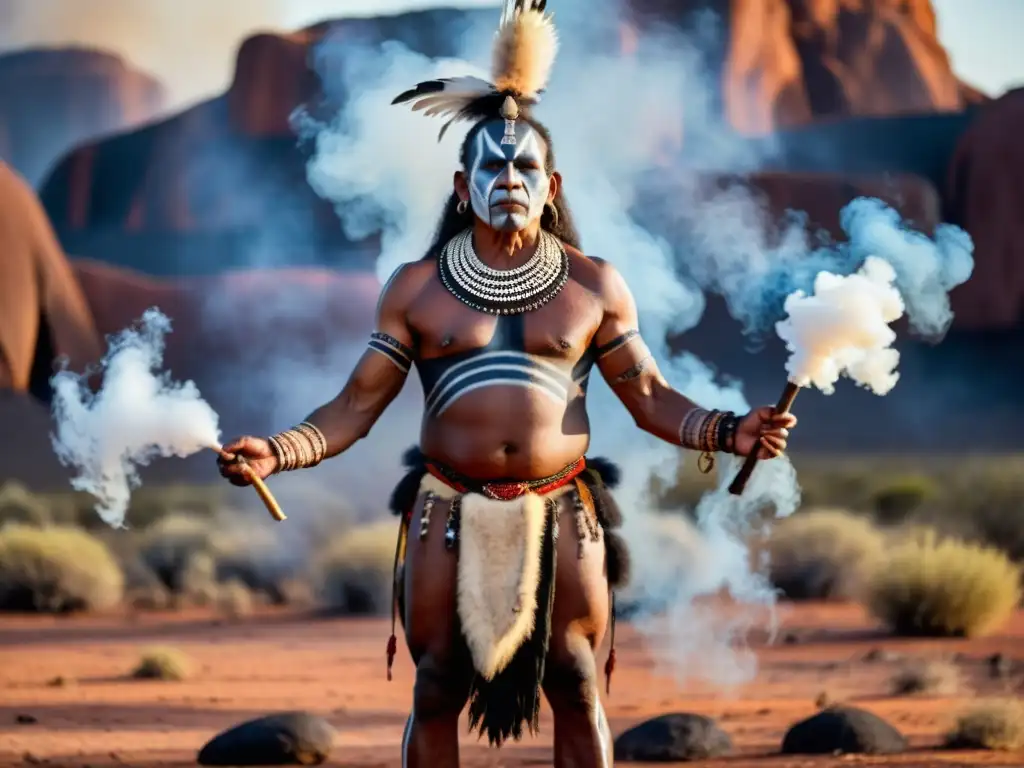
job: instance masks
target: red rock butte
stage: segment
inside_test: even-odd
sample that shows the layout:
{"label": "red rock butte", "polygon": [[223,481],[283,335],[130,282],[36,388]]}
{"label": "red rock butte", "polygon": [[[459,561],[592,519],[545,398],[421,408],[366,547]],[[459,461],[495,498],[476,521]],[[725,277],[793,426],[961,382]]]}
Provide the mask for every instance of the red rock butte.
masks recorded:
{"label": "red rock butte", "polygon": [[26,50],[0,55],[0,156],[35,185],[58,157],[81,142],[144,123],[163,110],[166,96],[163,86],[155,79],[130,67],[119,57],[106,52],[82,48]]}
{"label": "red rock butte", "polygon": [[760,132],[801,125],[817,118],[860,115],[887,116],[960,110],[988,97],[958,79],[937,34],[936,15],[930,0],[714,0],[682,3],[667,0],[629,0],[635,24],[642,27],[652,22],[686,24],[692,21],[693,10],[713,10],[723,21],[727,40],[720,67],[723,105],[731,124],[743,132]]}

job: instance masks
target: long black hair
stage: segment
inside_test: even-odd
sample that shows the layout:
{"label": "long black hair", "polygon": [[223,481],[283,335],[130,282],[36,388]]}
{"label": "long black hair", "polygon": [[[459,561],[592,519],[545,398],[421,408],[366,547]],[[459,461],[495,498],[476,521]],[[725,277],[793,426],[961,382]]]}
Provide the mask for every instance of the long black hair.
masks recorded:
{"label": "long black hair", "polygon": [[[452,238],[471,226],[473,213],[470,206],[463,214],[458,211],[459,198],[454,190],[446,203],[435,232],[435,238],[422,259],[427,260],[437,258],[443,248]],[[542,228],[573,248],[581,249],[580,238],[561,186],[560,185],[551,206],[545,206],[540,223]],[[556,169],[555,157],[550,133],[544,125],[529,115],[520,113],[518,120],[529,124],[544,140],[546,148],[545,171],[550,176]],[[476,122],[468,132],[460,150],[460,163],[464,172],[468,172],[471,148],[475,137],[488,124],[501,118],[487,117]]]}

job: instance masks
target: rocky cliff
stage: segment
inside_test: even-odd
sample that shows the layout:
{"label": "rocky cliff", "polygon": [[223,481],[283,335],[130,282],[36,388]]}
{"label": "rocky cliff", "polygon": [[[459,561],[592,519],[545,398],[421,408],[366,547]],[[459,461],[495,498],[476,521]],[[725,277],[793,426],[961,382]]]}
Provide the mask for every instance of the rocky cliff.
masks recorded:
{"label": "rocky cliff", "polygon": [[151,77],[133,69],[117,56],[96,50],[69,48],[29,50],[0,55],[0,157],[35,185],[61,155],[80,143],[116,131],[137,126],[153,117],[162,109],[165,94],[161,85]]}
{"label": "rocky cliff", "polygon": [[957,111],[988,97],[958,79],[938,35],[935,12],[929,0],[701,0],[681,3],[670,0],[631,0],[633,25],[643,28],[666,23],[689,30],[706,24],[709,11],[720,19],[717,50],[710,56],[712,68],[721,80],[721,106],[731,125],[742,132],[765,133],[777,128],[802,125],[818,118]]}
{"label": "rocky cliff", "polygon": [[0,160],[0,390],[32,393],[45,399],[52,360],[61,355],[79,369],[100,358],[100,341],[89,307],[41,206],[27,183]]}

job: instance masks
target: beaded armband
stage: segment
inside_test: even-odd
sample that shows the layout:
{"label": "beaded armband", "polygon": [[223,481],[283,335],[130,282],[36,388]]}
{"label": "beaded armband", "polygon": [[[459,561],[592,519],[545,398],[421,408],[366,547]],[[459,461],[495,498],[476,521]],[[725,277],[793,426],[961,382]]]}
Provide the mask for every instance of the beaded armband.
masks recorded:
{"label": "beaded armband", "polygon": [[314,425],[308,422],[303,422],[293,428],[267,438],[278,461],[277,473],[315,466],[322,462],[327,452],[327,441],[322,432]]}
{"label": "beaded armband", "polygon": [[695,408],[686,414],[680,426],[679,435],[680,445],[686,448],[701,451],[699,466],[702,472],[707,473],[713,466],[715,453],[724,452],[732,454],[735,450],[735,437],[740,418],[731,411],[708,410],[701,408]]}
{"label": "beaded armband", "polygon": [[408,373],[410,369],[414,355],[413,350],[389,334],[380,332],[373,332],[368,343],[369,348],[383,355],[404,373]]}

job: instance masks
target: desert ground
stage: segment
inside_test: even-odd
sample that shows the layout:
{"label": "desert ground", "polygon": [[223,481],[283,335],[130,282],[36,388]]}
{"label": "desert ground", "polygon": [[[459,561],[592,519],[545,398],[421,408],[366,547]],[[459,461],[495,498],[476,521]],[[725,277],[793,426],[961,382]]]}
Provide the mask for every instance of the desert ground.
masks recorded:
{"label": "desert ground", "polygon": [[[328,766],[398,766],[400,738],[411,696],[414,669],[401,648],[391,684],[385,681],[384,651],[389,625],[381,619],[319,619],[293,610],[268,608],[234,621],[201,610],[74,617],[4,616],[0,639],[0,759],[2,765],[101,766],[193,766],[199,747],[221,730],[242,720],[277,711],[301,709],[324,715],[339,732]],[[647,718],[669,712],[694,712],[714,717],[736,742],[735,756],[701,763],[708,766],[792,768],[799,766],[881,765],[922,766],[1024,765],[1024,754],[940,750],[941,738],[956,710],[977,696],[1017,692],[1021,682],[1012,675],[996,679],[990,671],[989,657],[1024,652],[1024,611],[1017,614],[998,634],[977,640],[898,640],[879,630],[858,605],[826,603],[781,604],[779,636],[753,641],[759,661],[756,679],[734,690],[718,690],[705,684],[682,685],[660,668],[649,640],[627,623],[619,623],[618,662],[606,706],[614,735]],[[910,739],[912,750],[896,757],[788,757],[777,754],[787,726],[816,712],[824,698],[868,709],[893,723]],[[888,687],[899,666],[912,659],[944,659],[956,664],[964,675],[958,692],[944,696],[892,696]],[[463,766],[550,766],[552,722],[546,710],[538,737],[494,751],[463,737]],[[133,680],[127,675],[144,647],[174,646],[195,660],[195,674],[182,682]]]}

